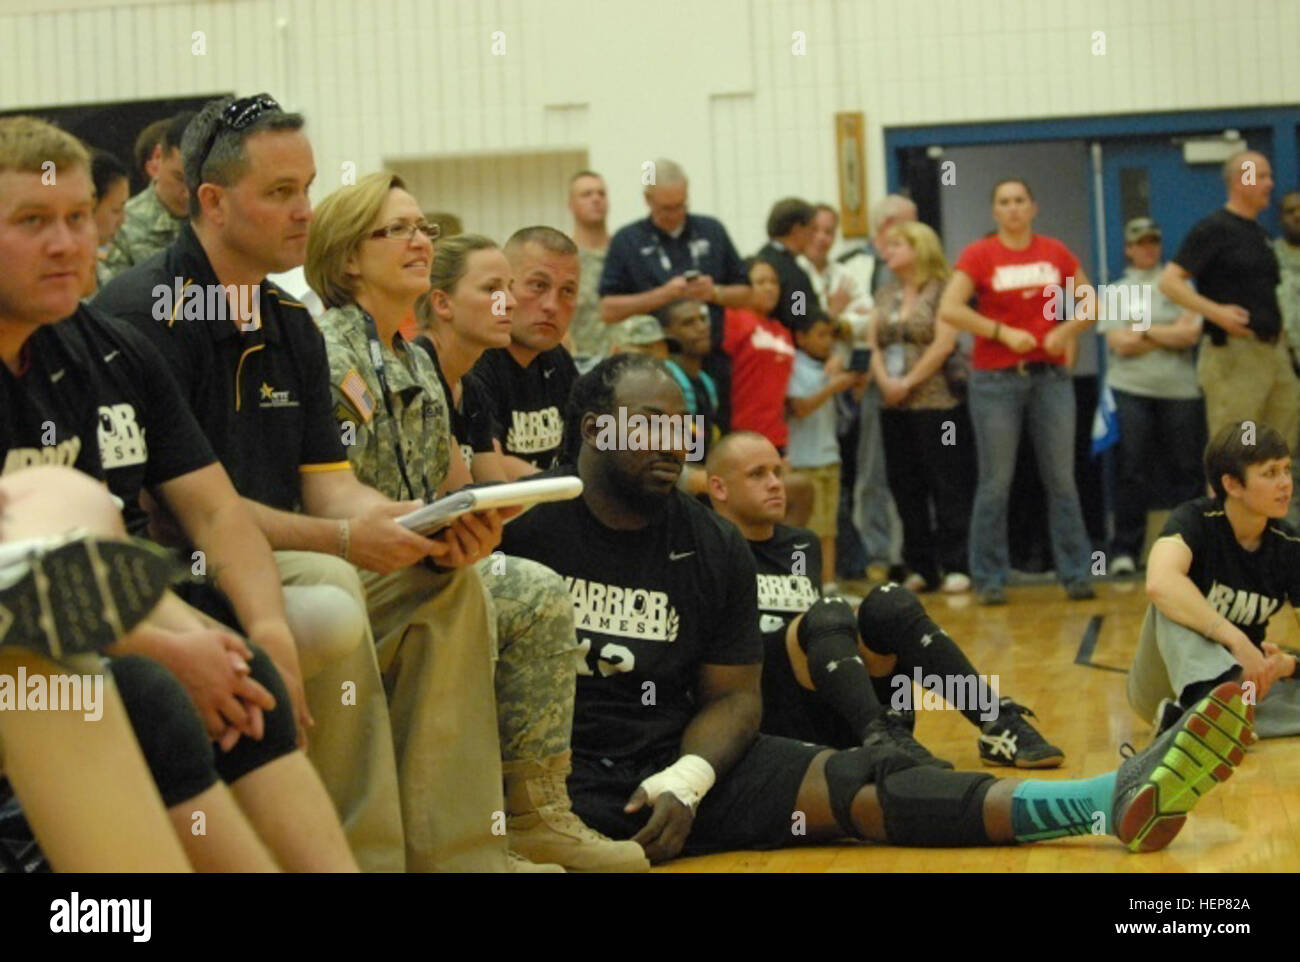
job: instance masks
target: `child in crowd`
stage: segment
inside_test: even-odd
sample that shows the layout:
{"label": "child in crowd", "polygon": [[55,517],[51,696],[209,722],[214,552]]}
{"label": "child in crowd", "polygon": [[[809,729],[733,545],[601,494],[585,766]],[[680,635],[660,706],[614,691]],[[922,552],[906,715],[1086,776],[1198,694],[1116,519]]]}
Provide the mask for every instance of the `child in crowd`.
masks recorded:
{"label": "child in crowd", "polygon": [[[774,315],[781,295],[781,288],[776,267],[759,257],[746,260],[746,268],[752,290],[753,309],[727,307],[724,316],[723,349],[732,361],[730,431],[750,430],[761,434],[769,439],[785,459],[789,433],[785,417],[785,397],[794,361],[795,349],[791,333]],[[805,477],[787,474],[787,523],[802,527],[807,525],[812,508],[812,488]]]}
{"label": "child in crowd", "polygon": [[789,433],[788,459],[793,469],[808,480],[813,492],[812,506],[808,526],[820,539],[822,556],[822,590],[834,591],[835,552],[840,484],[840,455],[836,429],[835,405],[827,403],[837,394],[861,384],[866,376],[844,371],[842,359],[831,354],[835,335],[833,321],[818,307],[808,314],[795,319],[794,338],[797,348],[786,399]]}

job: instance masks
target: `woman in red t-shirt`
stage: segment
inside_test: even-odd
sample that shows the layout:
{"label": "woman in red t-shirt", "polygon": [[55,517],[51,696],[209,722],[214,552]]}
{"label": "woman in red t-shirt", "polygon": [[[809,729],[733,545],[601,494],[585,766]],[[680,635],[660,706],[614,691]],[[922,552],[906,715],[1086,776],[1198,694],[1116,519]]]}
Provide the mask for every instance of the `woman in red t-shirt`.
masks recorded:
{"label": "woman in red t-shirt", "polygon": [[[1005,585],[1010,568],[1007,534],[1007,505],[1021,431],[1028,427],[1048,501],[1049,523],[1056,570],[1073,601],[1096,597],[1089,583],[1091,551],[1074,479],[1075,401],[1070,370],[1078,335],[1094,322],[1079,311],[1068,321],[1066,295],[1072,289],[1077,300],[1090,282],[1075,256],[1058,240],[1032,232],[1037,209],[1029,186],[1020,179],[999,181],[991,193],[996,233],[970,244],[961,254],[938,308],[944,322],[976,334],[969,385],[969,407],[975,434],[979,471],[969,538],[970,570],[981,604],[998,604],[1006,602]],[[977,307],[967,306],[973,296]]]}
{"label": "woman in red t-shirt", "polygon": [[770,316],[778,302],[781,290],[776,269],[767,261],[754,258],[747,265],[754,309],[727,308],[724,314],[723,348],[732,360],[731,387],[731,430],[751,430],[764,435],[783,453],[788,440],[788,428],[784,415],[786,391],[793,366],[795,348],[790,330]]}

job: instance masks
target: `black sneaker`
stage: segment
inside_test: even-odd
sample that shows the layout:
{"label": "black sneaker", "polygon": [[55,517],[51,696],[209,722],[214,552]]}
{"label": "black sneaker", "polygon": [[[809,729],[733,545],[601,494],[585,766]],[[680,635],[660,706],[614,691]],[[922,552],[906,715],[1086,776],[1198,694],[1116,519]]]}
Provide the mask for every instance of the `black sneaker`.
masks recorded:
{"label": "black sneaker", "polygon": [[1064,760],[1064,751],[1048,743],[1023,716],[1037,717],[1032,711],[1004,696],[1000,701],[998,716],[984,724],[978,739],[980,758],[987,765],[1001,765],[1030,769],[1058,767]]}
{"label": "black sneaker", "polygon": [[1225,781],[1245,758],[1245,749],[1257,740],[1254,730],[1254,706],[1243,701],[1243,690],[1239,682],[1225,682],[1183,714],[1179,721],[1144,750],[1127,758],[1118,769],[1112,807],[1116,834],[1131,852],[1150,852],[1166,847],[1183,827],[1187,814],[1200,798],[1217,784]]}
{"label": "black sneaker", "polygon": [[876,717],[867,727],[867,733],[863,740],[864,747],[881,747],[891,749],[908,757],[916,765],[950,769],[954,767],[951,762],[937,758],[914,738],[901,718],[893,712],[884,712]]}
{"label": "black sneaker", "polygon": [[81,531],[62,536],[0,545],[0,644],[23,646],[57,660],[65,655],[97,652],[128,632],[149,614],[167,589],[178,566],[169,553],[147,542],[100,540]]}
{"label": "black sneaker", "polygon": [[1069,600],[1074,601],[1094,600],[1097,596],[1095,591],[1088,581],[1077,581],[1066,585],[1066,592]]}

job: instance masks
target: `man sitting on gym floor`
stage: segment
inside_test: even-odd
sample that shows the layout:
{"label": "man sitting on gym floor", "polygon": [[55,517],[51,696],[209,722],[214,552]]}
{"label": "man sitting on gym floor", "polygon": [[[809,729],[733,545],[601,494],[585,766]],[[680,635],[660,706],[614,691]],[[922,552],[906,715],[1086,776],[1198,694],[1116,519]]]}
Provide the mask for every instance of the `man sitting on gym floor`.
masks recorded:
{"label": "man sitting on gym floor", "polygon": [[[1253,736],[1253,713],[1236,682],[1222,683],[1161,738],[1111,772],[1087,780],[1019,781],[938,769],[881,742],[838,750],[760,733],[762,644],[757,616],[756,566],[738,531],[676,488],[685,457],[682,393],[658,361],[622,353],[607,359],[576,382],[565,426],[567,465],[553,470],[580,476],[585,491],[575,500],[538,505],[505,528],[503,549],[547,565],[566,579],[573,601],[581,654],[568,791],[582,821],[613,838],[634,838],[653,862],[716,850],[775,847],[847,836],[910,846],[978,846],[1109,831],[1135,852],[1161,849],[1174,838],[1195,802],[1240,763]],[[853,636],[858,624],[848,604],[827,598],[808,608],[797,633],[801,647],[814,650],[828,633]],[[646,445],[647,433],[619,438],[612,425],[675,416],[680,430],[659,431],[659,443]]]}

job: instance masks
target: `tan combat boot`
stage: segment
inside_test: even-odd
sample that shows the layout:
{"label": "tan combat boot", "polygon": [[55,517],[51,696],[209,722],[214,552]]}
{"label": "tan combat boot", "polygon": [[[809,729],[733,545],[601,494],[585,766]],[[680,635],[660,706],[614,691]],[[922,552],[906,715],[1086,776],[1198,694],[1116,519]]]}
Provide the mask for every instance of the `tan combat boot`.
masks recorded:
{"label": "tan combat boot", "polygon": [[550,863],[535,863],[512,850],[507,850],[507,873],[522,874],[553,874],[566,872],[564,867],[558,864]]}
{"label": "tan combat boot", "polygon": [[643,872],[649,870],[649,863],[640,845],[632,841],[614,841],[589,828],[573,813],[565,780],[570,771],[570,751],[562,754],[543,759],[503,762],[510,849],[536,862],[556,862],[573,872]]}

